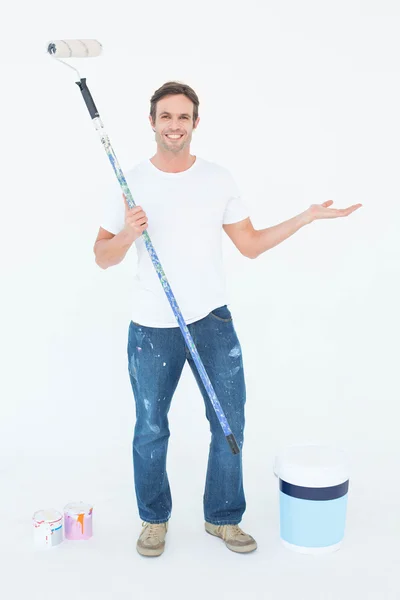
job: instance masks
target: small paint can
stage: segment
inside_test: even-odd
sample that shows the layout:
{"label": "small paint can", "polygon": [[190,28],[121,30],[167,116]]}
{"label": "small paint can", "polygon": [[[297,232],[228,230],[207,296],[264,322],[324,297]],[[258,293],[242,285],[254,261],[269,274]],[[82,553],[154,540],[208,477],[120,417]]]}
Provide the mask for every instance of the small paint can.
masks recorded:
{"label": "small paint can", "polygon": [[39,547],[51,547],[56,546],[63,542],[63,525],[61,513],[53,509],[46,509],[35,512],[33,516],[34,536],[35,545]]}
{"label": "small paint can", "polygon": [[91,538],[93,534],[92,527],[92,517],[93,509],[92,505],[79,501],[81,502],[74,502],[67,504],[64,508],[64,514],[65,536],[67,540],[87,540]]}

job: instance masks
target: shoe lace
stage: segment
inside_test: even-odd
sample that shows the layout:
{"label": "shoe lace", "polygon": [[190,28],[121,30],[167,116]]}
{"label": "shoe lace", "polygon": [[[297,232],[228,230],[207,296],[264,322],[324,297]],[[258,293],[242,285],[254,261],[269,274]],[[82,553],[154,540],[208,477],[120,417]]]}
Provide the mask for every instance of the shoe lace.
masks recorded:
{"label": "shoe lace", "polygon": [[146,537],[149,538],[156,538],[159,542],[159,535],[161,527],[161,524],[142,522],[142,525],[145,529]]}
{"label": "shoe lace", "polygon": [[225,540],[233,537],[237,537],[241,535],[246,535],[241,528],[237,525],[222,525],[224,526],[219,526],[219,533],[223,532],[222,533],[223,539]]}

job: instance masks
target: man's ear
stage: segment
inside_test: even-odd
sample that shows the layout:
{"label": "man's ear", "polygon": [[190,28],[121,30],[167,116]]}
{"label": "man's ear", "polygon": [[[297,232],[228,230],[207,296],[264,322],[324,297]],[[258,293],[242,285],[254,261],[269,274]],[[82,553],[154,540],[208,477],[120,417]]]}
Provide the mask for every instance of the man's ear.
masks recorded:
{"label": "man's ear", "polygon": [[149,121],[152,128],[155,133],[154,124],[155,123],[153,123],[151,115],[149,115]]}

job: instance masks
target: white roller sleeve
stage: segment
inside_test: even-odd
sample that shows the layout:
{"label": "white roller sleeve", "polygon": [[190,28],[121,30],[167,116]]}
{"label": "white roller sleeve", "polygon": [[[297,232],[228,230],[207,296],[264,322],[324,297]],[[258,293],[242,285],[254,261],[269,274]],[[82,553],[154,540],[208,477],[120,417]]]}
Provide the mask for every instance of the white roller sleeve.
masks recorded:
{"label": "white roller sleeve", "polygon": [[96,40],[90,39],[74,39],[72,40],[53,40],[48,43],[47,48],[48,53],[57,58],[80,58],[95,57],[100,55],[102,51],[102,44]]}

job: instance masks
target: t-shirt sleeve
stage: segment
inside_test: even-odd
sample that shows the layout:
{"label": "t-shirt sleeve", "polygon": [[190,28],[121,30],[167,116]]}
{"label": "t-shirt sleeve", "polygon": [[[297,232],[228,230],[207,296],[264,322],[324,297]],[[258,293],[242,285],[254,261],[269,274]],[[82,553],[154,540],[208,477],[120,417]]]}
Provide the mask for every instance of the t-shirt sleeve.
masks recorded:
{"label": "t-shirt sleeve", "polygon": [[100,207],[100,226],[104,229],[116,235],[118,233],[124,228],[125,220],[125,210],[123,194],[122,190],[118,181],[117,181],[112,185],[105,186],[105,191],[102,195],[102,201]]}
{"label": "t-shirt sleeve", "polygon": [[228,171],[227,184],[227,188],[228,190],[226,207],[224,213],[223,220],[223,224],[232,224],[243,220],[250,216],[249,211],[244,200],[243,200],[241,192],[237,185],[237,184],[232,175]]}

